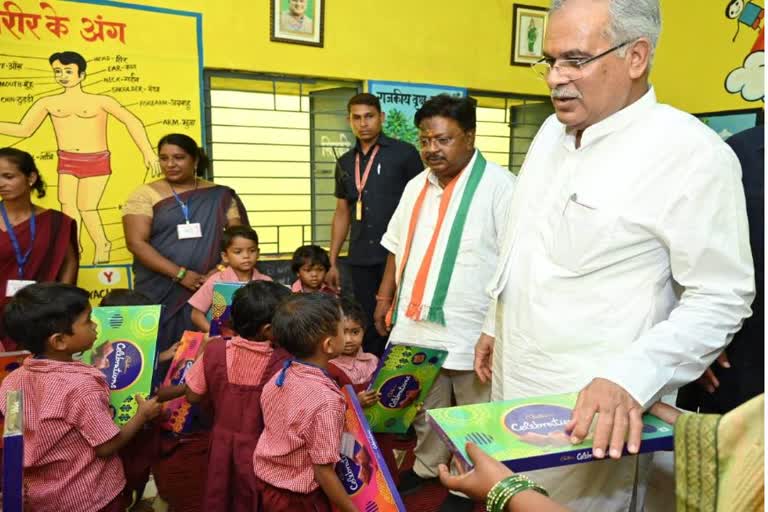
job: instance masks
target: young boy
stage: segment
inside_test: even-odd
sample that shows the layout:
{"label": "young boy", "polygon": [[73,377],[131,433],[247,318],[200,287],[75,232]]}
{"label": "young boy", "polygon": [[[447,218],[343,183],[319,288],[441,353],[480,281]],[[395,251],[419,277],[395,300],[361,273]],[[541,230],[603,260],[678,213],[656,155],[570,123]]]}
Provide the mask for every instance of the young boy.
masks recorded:
{"label": "young boy", "polygon": [[297,248],[293,255],[291,267],[294,273],[298,275],[298,279],[292,284],[291,291],[295,293],[306,293],[321,292],[333,295],[337,295],[336,291],[331,288],[324,282],[326,274],[330,268],[330,261],[327,252],[322,248],[316,245],[308,245]]}
{"label": "young boy", "polygon": [[256,232],[250,227],[237,225],[226,228],[223,234],[221,244],[221,257],[227,267],[213,274],[187,302],[194,308],[191,314],[191,321],[197,328],[206,333],[210,331],[210,324],[206,315],[212,304],[213,298],[213,287],[216,282],[245,282],[262,280],[271,281],[271,277],[259,272],[255,266],[259,256],[258,237]]}
{"label": "young boy", "polygon": [[341,512],[357,512],[334,470],[334,464],[338,462],[345,415],[345,402],[342,394],[327,372],[328,362],[342,352],[344,343],[341,328],[341,317],[338,300],[325,294],[297,294],[288,298],[278,308],[272,320],[273,335],[295,359],[288,361],[280,372],[271,379],[264,389],[261,401],[265,427],[253,454],[254,469],[262,494],[262,510],[273,512],[330,512],[330,502]]}
{"label": "young boy", "polygon": [[[3,322],[8,335],[32,353],[33,357],[26,359],[22,367],[8,375],[0,387],[0,396],[11,390],[22,390],[23,396],[25,451],[24,457],[25,500],[30,509],[39,512],[70,510],[89,512],[125,510],[129,502],[123,491],[126,483],[122,465],[117,453],[147,422],[159,414],[160,408],[155,399],[145,400],[137,394],[138,412],[122,429],[114,424],[109,404],[109,391],[105,378],[98,369],[73,360],[72,355],[90,349],[98,336],[91,315],[88,292],[74,286],[57,283],[43,283],[28,286],[19,291],[5,308]],[[6,401],[0,399],[0,412],[5,413]]]}

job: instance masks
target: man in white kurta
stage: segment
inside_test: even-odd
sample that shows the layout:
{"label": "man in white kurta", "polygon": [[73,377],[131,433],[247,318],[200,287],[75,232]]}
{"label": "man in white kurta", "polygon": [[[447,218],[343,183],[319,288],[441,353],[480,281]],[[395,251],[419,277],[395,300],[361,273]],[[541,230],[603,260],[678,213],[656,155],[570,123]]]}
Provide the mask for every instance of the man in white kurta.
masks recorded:
{"label": "man in white kurta", "polygon": [[[460,405],[489,401],[490,386],[480,382],[473,371],[474,346],[480,334],[490,301],[486,291],[496,268],[516,179],[509,171],[491,162],[482,163],[485,157],[474,146],[475,114],[474,99],[439,96],[426,102],[416,117],[419,124],[423,160],[430,166],[408,183],[381,243],[391,253],[379,293],[378,323],[397,285],[397,318],[390,335],[390,343],[411,344],[448,350],[448,356],[414,423],[418,439],[415,451],[414,477],[401,479],[402,492],[416,491],[417,484],[437,476],[438,464],[449,462],[449,453],[445,445],[426,423],[423,410],[451,406],[453,400]],[[441,202],[453,187],[442,225],[439,230],[427,279],[423,307],[424,312],[435,305],[431,291],[437,287],[444,257],[463,197],[470,187],[477,163],[482,172],[467,211],[443,307],[444,324],[408,313],[408,305],[416,298],[417,278],[437,229]],[[415,216],[415,228],[409,242],[409,228]],[[402,266],[409,245],[407,264]],[[455,111],[458,121],[450,117]],[[403,269],[400,276],[394,269]]]}
{"label": "man in white kurta", "polygon": [[[696,118],[656,101],[655,91],[647,85],[647,71],[654,38],[636,34],[624,55],[616,51],[579,68],[559,60],[579,56],[573,47],[593,57],[624,41],[606,38],[607,2],[570,0],[551,14],[545,50],[550,68],[547,78],[557,112],[545,122],[532,143],[521,171],[510,215],[510,226],[491,293],[498,304],[483,330],[496,341],[478,344],[476,367],[481,375],[490,363],[488,347],[492,346],[493,400],[501,400],[582,390],[575,412],[582,438],[596,411],[610,442],[595,443],[595,456],[618,458],[628,427],[631,433],[642,411],[661,396],[700,376],[747,318],[755,289],[739,163],[730,148]],[[636,476],[637,456],[529,473],[557,501],[578,511],[628,511],[638,476],[636,503],[642,507],[647,461],[644,456]],[[641,9],[653,3],[658,20],[658,3],[645,0]],[[630,433],[630,452],[636,449]]]}

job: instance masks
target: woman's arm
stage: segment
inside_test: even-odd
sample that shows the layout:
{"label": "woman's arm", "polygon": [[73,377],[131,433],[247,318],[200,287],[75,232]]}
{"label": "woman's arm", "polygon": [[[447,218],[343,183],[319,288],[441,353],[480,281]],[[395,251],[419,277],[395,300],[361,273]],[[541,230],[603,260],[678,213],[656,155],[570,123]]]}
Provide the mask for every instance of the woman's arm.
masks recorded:
{"label": "woman's arm", "polygon": [[76,279],[79,267],[79,259],[74,246],[71,243],[67,245],[67,251],[63,261],[62,266],[57,277],[58,282],[75,285],[76,283]]}
{"label": "woman's arm", "polygon": [[146,267],[155,272],[166,276],[173,279],[179,271],[179,266],[161,255],[149,242],[152,225],[152,218],[141,215],[125,215],[123,218],[123,225],[126,242],[128,250]]}
{"label": "woman's arm", "polygon": [[[161,274],[173,279],[178,275],[181,267],[175,263],[162,256],[149,242],[153,218],[142,215],[129,214],[123,217],[123,224],[126,242],[128,250],[145,266],[156,273]],[[188,269],[184,277],[179,283],[186,288],[195,291],[204,281],[203,276],[193,271]]]}

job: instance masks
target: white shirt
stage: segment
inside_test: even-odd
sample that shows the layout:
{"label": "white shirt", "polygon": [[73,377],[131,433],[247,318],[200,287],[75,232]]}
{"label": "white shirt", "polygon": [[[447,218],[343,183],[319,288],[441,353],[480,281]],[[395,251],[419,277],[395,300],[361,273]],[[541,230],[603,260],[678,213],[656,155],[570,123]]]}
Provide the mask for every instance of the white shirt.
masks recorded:
{"label": "white shirt", "polygon": [[[606,378],[624,387],[643,406],[701,375],[749,315],[755,289],[740,165],[732,151],[715,133],[692,116],[657,102],[652,88],[639,101],[585,130],[578,150],[574,138],[553,115],[544,123],[532,144],[521,171],[510,222],[515,221],[505,246],[492,296],[500,293],[495,311],[494,399],[507,399],[580,390],[595,377]],[[492,320],[483,331],[494,332]]]}
{"label": "white shirt", "polygon": [[[405,316],[405,309],[412,294],[414,281],[432,236],[437,221],[439,204],[444,191],[434,174],[428,168],[408,183],[381,243],[387,250],[395,255],[396,265],[399,270],[405,248],[409,224],[415,203],[424,185],[424,180],[428,180],[429,185],[414,234],[409,259],[402,280],[398,283],[400,298],[397,320],[389,339],[394,343],[412,343],[427,347],[448,349],[449,353],[443,368],[457,370],[472,370],[474,347],[480,334],[490,300],[486,291],[496,268],[501,245],[504,239],[503,232],[516,179],[510,171],[488,161],[484,173],[475,193],[466,220],[444,307],[446,325],[423,321],[415,321]],[[430,269],[430,274],[439,272],[442,254],[436,251]],[[476,152],[459,180],[467,180],[476,157]],[[450,214],[451,208],[457,208],[461,196],[454,195],[446,219],[453,218]],[[447,237],[451,227],[444,223],[440,237]]]}

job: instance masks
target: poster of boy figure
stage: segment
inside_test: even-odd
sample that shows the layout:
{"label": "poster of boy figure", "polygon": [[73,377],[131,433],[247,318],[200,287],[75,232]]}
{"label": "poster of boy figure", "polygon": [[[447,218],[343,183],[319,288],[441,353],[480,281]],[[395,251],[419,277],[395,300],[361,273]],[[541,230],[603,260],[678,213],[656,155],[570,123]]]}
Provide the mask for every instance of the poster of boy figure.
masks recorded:
{"label": "poster of boy figure", "polygon": [[126,128],[137,148],[141,152],[146,169],[158,174],[159,164],[142,121],[111,96],[103,94],[92,94],[83,90],[83,83],[86,79],[87,61],[81,54],[71,51],[64,51],[51,54],[48,60],[56,83],[62,87],[61,92],[40,98],[32,104],[19,122],[0,122],[0,134],[23,138],[31,137],[49,117],[54,130],[58,152],[58,198],[63,212],[77,222],[79,235],[82,236],[83,226],[94,245],[94,264],[105,263],[110,260],[111,242],[107,237],[99,211],[99,204],[112,172],[107,137],[107,125],[110,115],[121,122]]}

